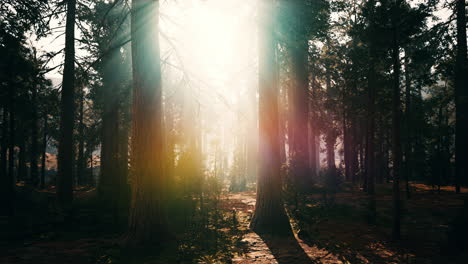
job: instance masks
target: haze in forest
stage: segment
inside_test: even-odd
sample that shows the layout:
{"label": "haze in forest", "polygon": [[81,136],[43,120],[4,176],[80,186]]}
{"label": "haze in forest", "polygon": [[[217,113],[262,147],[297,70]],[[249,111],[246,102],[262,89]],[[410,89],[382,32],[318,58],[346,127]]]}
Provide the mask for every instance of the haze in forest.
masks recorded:
{"label": "haze in forest", "polygon": [[0,202],[0,263],[257,263],[465,263],[468,256],[468,119],[467,7],[463,0],[62,0],[0,1]]}

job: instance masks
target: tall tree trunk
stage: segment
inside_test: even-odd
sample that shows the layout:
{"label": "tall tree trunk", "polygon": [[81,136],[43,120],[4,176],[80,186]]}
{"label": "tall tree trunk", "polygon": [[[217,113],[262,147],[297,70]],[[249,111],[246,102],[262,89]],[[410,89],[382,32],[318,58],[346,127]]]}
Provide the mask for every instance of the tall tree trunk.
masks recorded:
{"label": "tall tree trunk", "polygon": [[6,183],[6,190],[7,190],[6,194],[7,200],[5,201],[8,207],[8,212],[11,217],[14,213],[15,205],[14,206],[15,198],[15,143],[16,137],[15,132],[15,101],[16,97],[14,92],[14,88],[10,86],[9,91],[10,104],[9,105],[9,131],[8,154],[8,173]]}
{"label": "tall tree trunk", "polygon": [[[167,157],[166,171],[167,181],[168,190],[172,193],[174,187],[175,181],[175,168],[176,162],[175,164],[176,159],[175,146],[176,145],[174,133],[175,128],[174,124],[175,120],[174,118],[175,112],[175,108],[173,103],[168,103],[165,109],[165,126],[166,131],[165,135],[166,141],[165,139],[166,144],[165,148]],[[218,153],[216,150],[215,157],[215,167],[217,166],[216,162],[218,157]],[[215,168],[215,173],[217,172]],[[217,145],[216,148],[217,151]]]}
{"label": "tall tree trunk", "polygon": [[[401,109],[400,96],[400,62],[399,53],[400,53],[397,35],[397,29],[396,25],[399,20],[398,14],[394,13],[393,30],[393,46],[392,50],[394,87],[393,86],[392,117],[392,130],[393,140],[392,144],[393,166],[393,223],[392,234],[394,239],[399,239],[400,237],[401,208],[400,193],[401,154],[400,124]],[[398,13],[398,11],[394,12]]]}
{"label": "tall tree trunk", "polygon": [[467,52],[466,17],[465,6],[466,5],[465,0],[456,0],[457,26],[457,48],[455,72],[455,92],[456,114],[456,141],[455,145],[456,167],[456,176],[455,178],[456,192],[460,194],[460,185],[468,182],[467,178],[468,172],[468,141],[467,137],[468,133],[468,84],[467,77],[468,73]]}
{"label": "tall tree trunk", "polygon": [[[129,166],[128,168],[129,151],[128,147],[129,141],[129,127],[126,122],[126,118],[121,124],[120,133],[119,132],[120,137],[119,148],[119,161],[120,167],[119,165],[120,170],[121,190],[126,190],[128,193],[128,176]],[[128,112],[128,109],[123,110]],[[128,113],[123,114],[128,116]],[[170,174],[167,175],[170,176]]]}
{"label": "tall tree trunk", "polygon": [[294,23],[293,41],[290,46],[291,60],[291,67],[293,80],[291,88],[290,109],[292,110],[290,127],[293,133],[293,138],[291,164],[294,182],[299,191],[305,191],[312,185],[312,180],[309,167],[308,130],[308,100],[309,88],[308,71],[307,67],[308,63],[308,42],[305,38],[303,21],[304,3],[300,1],[293,1],[289,4],[291,5]]}
{"label": "tall tree trunk", "polygon": [[332,193],[332,194],[336,193],[338,182],[336,169],[335,158],[335,153],[336,135],[333,130],[330,130],[326,136],[326,140],[327,160],[327,169],[328,173],[327,186]]}
{"label": "tall tree trunk", "polygon": [[[308,114],[309,130],[309,137],[308,141],[309,149],[309,163],[310,173],[313,181],[317,180],[317,173],[321,163],[316,161],[320,159],[319,158],[317,140],[318,133],[316,133],[317,129],[316,122],[317,124],[317,118],[315,114],[314,103],[317,87],[318,85],[316,81],[315,76],[312,76],[311,92],[308,96],[309,116]],[[313,68],[312,70],[312,74],[316,74]]]}
{"label": "tall tree trunk", "polygon": [[405,167],[405,172],[406,196],[408,200],[410,197],[410,191],[409,180],[413,170],[412,167],[412,131],[411,98],[411,83],[409,69],[409,64],[408,49],[405,49],[404,67],[405,69],[405,122],[406,133],[405,142]]}
{"label": "tall tree trunk", "polygon": [[131,188],[131,200],[128,231],[126,239],[127,245],[132,246],[149,243],[161,243],[166,241],[168,234],[166,213],[164,209],[164,198],[163,194],[165,177],[163,169],[164,165],[163,135],[162,122],[163,115],[162,110],[162,88],[159,41],[159,1],[151,0],[132,0],[131,21],[133,84],[133,103],[131,149],[131,174],[130,178]]}
{"label": "tall tree trunk", "polygon": [[103,90],[102,94],[104,99],[103,103],[101,149],[101,167],[98,188],[98,193],[102,202],[113,209],[117,208],[118,200],[114,197],[119,197],[120,186],[119,153],[119,105],[118,94],[120,90],[119,83],[114,74],[115,70],[119,63],[119,51],[108,54],[103,59],[104,63]]}
{"label": "tall tree trunk", "polygon": [[378,124],[378,131],[377,135],[378,141],[378,148],[376,156],[376,160],[375,162],[376,166],[375,171],[376,175],[375,179],[378,184],[382,184],[384,180],[383,181],[384,171],[384,149],[383,145],[385,140],[384,135],[384,128],[383,116],[380,116]]}
{"label": "tall tree trunk", "polygon": [[251,229],[260,234],[267,234],[282,235],[291,234],[291,227],[283,205],[280,172],[280,165],[278,131],[278,89],[276,61],[276,44],[274,40],[275,8],[276,1],[266,0],[261,0],[259,14],[263,15],[259,22],[259,120],[259,167],[257,185],[257,192],[256,205],[252,220],[250,224]]}
{"label": "tall tree trunk", "polygon": [[43,188],[45,187],[45,176],[46,168],[47,152],[46,154],[47,148],[47,143],[48,123],[48,114],[46,113],[44,113],[44,118],[43,116],[44,121],[43,128],[42,149],[41,169],[41,174],[40,187]]}
{"label": "tall tree trunk", "polygon": [[[279,118],[279,132],[280,164],[284,166],[287,162],[286,151],[286,130],[287,132],[286,125],[286,100],[287,100],[286,96],[286,92],[284,88],[280,89],[280,93],[278,113]],[[255,159],[256,163],[258,163],[258,136],[257,138],[257,149]],[[257,166],[257,170],[258,172],[258,168]],[[256,107],[258,108],[257,104]]]}
{"label": "tall tree trunk", "polygon": [[246,163],[247,169],[247,175],[248,182],[252,183],[256,181],[257,175],[257,165],[258,139],[257,134],[258,129],[257,125],[258,123],[257,110],[256,112],[257,106],[257,90],[251,88],[248,94],[249,98],[248,99],[248,106],[250,110],[248,114],[248,130],[249,135],[247,138],[248,142],[247,147],[247,158]]}
{"label": "tall tree trunk", "polygon": [[[369,60],[368,85],[367,126],[367,137],[366,166],[367,191],[368,193],[368,223],[375,224],[376,220],[376,212],[375,189],[375,110],[376,84],[375,61],[375,44],[371,42],[369,50]],[[374,25],[374,12],[372,9],[371,22],[371,27],[375,26]]]}
{"label": "tall tree trunk", "polygon": [[351,136],[350,140],[351,142],[351,146],[350,155],[351,155],[350,159],[351,165],[350,164],[351,179],[353,184],[356,184],[357,182],[358,169],[359,169],[358,155],[359,151],[358,150],[358,144],[357,139],[358,141],[357,123],[356,118],[353,118],[351,124]]}
{"label": "tall tree trunk", "polygon": [[9,207],[9,198],[8,196],[10,191],[9,186],[9,180],[7,166],[7,160],[8,138],[8,109],[7,105],[4,105],[2,115],[2,136],[1,140],[0,163],[0,197],[2,202],[5,207],[2,206],[2,213],[8,213]]}
{"label": "tall tree trunk", "polygon": [[33,186],[38,186],[39,182],[38,171],[38,130],[37,101],[37,87],[34,85],[32,85],[32,107],[33,109],[31,119],[32,124],[31,129],[31,139],[30,162],[30,170],[31,182]]}
{"label": "tall tree trunk", "polygon": [[65,44],[65,58],[63,75],[61,101],[60,110],[60,132],[58,148],[58,159],[57,188],[57,198],[61,209],[67,211],[71,208],[71,204],[73,199],[73,162],[74,158],[73,151],[74,144],[73,139],[74,119],[75,103],[74,99],[75,95],[75,42],[75,24],[76,0],[67,0],[67,6]]}
{"label": "tall tree trunk", "polygon": [[345,173],[345,179],[346,181],[350,181],[351,177],[349,176],[351,175],[350,170],[350,139],[349,141],[348,117],[347,108],[345,102],[346,94],[346,90],[347,89],[343,88],[342,99],[342,107],[343,105],[342,112],[342,120],[343,142],[344,159]]}

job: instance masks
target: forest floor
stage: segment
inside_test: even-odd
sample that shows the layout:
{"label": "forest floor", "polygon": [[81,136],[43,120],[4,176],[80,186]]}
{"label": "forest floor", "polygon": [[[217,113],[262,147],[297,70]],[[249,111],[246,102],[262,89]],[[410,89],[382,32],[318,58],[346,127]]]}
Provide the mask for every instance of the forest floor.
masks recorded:
{"label": "forest floor", "polygon": [[[465,263],[468,253],[463,253],[457,257],[448,258],[444,250],[447,244],[447,236],[451,223],[463,207],[463,200],[468,197],[468,189],[462,189],[463,194],[456,195],[452,187],[443,187],[439,192],[424,184],[411,184],[411,198],[406,200],[404,191],[402,195],[403,200],[402,239],[396,242],[391,239],[392,192],[390,184],[377,185],[377,224],[370,226],[366,220],[367,196],[361,191],[346,185],[335,195],[331,196],[320,192],[302,198],[297,208],[291,205],[286,206],[292,219],[294,236],[280,239],[259,236],[247,229],[255,204],[255,191],[224,194],[217,206],[226,212],[234,212],[236,224],[242,232],[237,234],[242,243],[242,250],[233,243],[228,249],[235,253],[229,255],[229,260],[204,257],[200,258],[194,263],[233,263],[238,264],[261,263],[295,264],[304,263]],[[107,232],[103,226],[96,226],[91,210],[86,217],[81,217],[79,222],[66,227],[60,225],[60,220],[52,221],[41,214],[41,208],[33,208],[31,213],[18,216],[17,221],[21,221],[21,230],[5,230],[5,218],[0,218],[0,231],[23,233],[14,239],[6,240],[0,235],[0,263],[129,263],[179,263],[174,260],[160,261],[116,261],[115,255],[120,255],[116,246],[116,234],[111,231]],[[93,194],[93,190],[77,190],[77,200],[87,199]],[[84,208],[80,213],[86,215]],[[29,231],[34,227],[34,233]]]}
{"label": "forest floor", "polygon": [[[336,194],[333,200],[323,194],[311,195],[305,198],[302,205],[309,210],[309,214],[300,214],[291,220],[295,232],[294,237],[283,239],[262,238],[251,231],[244,235],[244,241],[248,243],[248,250],[245,255],[234,258],[233,262],[238,264],[261,263],[295,264],[304,263],[466,263],[467,252],[458,257],[448,258],[444,252],[447,242],[447,236],[450,224],[463,207],[463,200],[468,197],[468,189],[462,189],[463,195],[454,194],[454,187],[444,186],[439,192],[430,186],[422,184],[412,184],[410,190],[411,198],[407,200],[404,191],[402,195],[403,200],[402,239],[394,242],[391,237],[392,201],[391,184],[383,184],[377,186],[377,224],[370,226],[367,222],[366,213],[367,197],[363,192],[348,186]],[[224,201],[225,206],[235,208],[238,212],[240,223],[247,227],[255,205],[255,192],[242,192],[228,195]],[[292,215],[293,206],[288,206],[289,215]]]}

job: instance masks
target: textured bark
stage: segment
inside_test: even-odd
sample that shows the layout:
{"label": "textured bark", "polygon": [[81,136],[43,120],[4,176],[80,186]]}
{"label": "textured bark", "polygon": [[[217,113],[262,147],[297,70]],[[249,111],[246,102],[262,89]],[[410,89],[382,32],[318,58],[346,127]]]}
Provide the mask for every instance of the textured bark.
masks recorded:
{"label": "textured bark", "polygon": [[65,58],[63,75],[61,101],[60,106],[60,130],[58,152],[57,193],[57,197],[60,207],[64,210],[69,210],[73,199],[73,163],[74,157],[73,152],[73,139],[74,119],[75,103],[74,99],[75,95],[75,48],[74,44],[75,38],[75,24],[76,0],[67,0],[67,6],[65,44]]}
{"label": "textured bark", "polygon": [[465,0],[456,0],[457,26],[457,47],[455,77],[455,92],[456,114],[456,141],[455,145],[456,167],[456,178],[455,182],[456,188],[456,192],[460,193],[460,184],[468,184],[468,141],[467,137],[468,133],[468,84],[467,45]]}
{"label": "textured bark", "polygon": [[129,216],[129,225],[125,243],[130,246],[152,243],[165,243],[169,233],[167,226],[167,221],[164,208],[164,199],[163,194],[165,178],[163,169],[164,165],[163,135],[162,122],[163,115],[162,110],[162,87],[158,27],[159,19],[159,1],[149,0],[132,0],[131,22],[133,83],[133,100],[131,150],[131,173],[130,177],[131,191],[131,202]]}
{"label": "textured bark", "polygon": [[257,195],[255,211],[250,225],[251,229],[260,234],[283,235],[287,235],[291,234],[291,227],[282,202],[282,192],[280,174],[280,164],[278,130],[278,89],[276,61],[276,47],[273,36],[274,34],[275,1],[267,0],[260,1],[260,10],[259,14],[262,14],[262,18],[259,23],[259,119],[259,167],[257,185]]}

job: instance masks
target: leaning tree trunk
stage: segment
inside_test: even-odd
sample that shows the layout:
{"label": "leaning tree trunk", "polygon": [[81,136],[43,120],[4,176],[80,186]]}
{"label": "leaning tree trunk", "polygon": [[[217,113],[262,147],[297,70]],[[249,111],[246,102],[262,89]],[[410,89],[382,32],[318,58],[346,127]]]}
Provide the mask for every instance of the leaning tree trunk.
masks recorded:
{"label": "leaning tree trunk", "polygon": [[164,205],[164,199],[163,194],[165,178],[163,169],[164,157],[162,120],[163,116],[162,109],[162,86],[158,29],[159,17],[159,1],[151,0],[132,0],[131,22],[133,83],[133,101],[131,151],[131,174],[130,179],[132,195],[130,208],[128,232],[126,238],[127,245],[132,246],[150,243],[163,243],[168,236],[167,221]]}
{"label": "leaning tree trunk", "polygon": [[468,73],[467,52],[466,17],[465,6],[465,0],[457,0],[456,4],[457,22],[457,48],[455,78],[455,92],[456,114],[456,138],[455,149],[456,155],[456,178],[455,182],[456,186],[456,192],[460,194],[460,184],[467,184],[468,170],[468,141],[467,137],[468,133],[468,84],[467,77]]}
{"label": "leaning tree trunk", "polygon": [[276,1],[268,0],[262,0],[260,4],[261,8],[259,14],[262,14],[262,18],[259,23],[259,132],[259,163],[258,172],[256,205],[253,217],[250,226],[252,230],[260,234],[286,235],[291,233],[291,227],[282,202],[282,192],[280,174],[280,164],[278,130],[278,89],[276,61],[276,45],[274,41],[274,12]]}
{"label": "leaning tree trunk", "polygon": [[60,110],[60,132],[58,148],[58,153],[57,194],[57,198],[61,209],[69,211],[73,198],[73,158],[74,160],[73,149],[74,146],[73,141],[74,117],[75,104],[74,100],[75,94],[75,48],[74,43],[75,39],[75,24],[76,0],[67,0],[67,7],[66,28],[65,39],[65,58],[63,75],[61,101]]}

